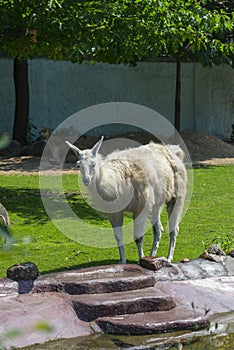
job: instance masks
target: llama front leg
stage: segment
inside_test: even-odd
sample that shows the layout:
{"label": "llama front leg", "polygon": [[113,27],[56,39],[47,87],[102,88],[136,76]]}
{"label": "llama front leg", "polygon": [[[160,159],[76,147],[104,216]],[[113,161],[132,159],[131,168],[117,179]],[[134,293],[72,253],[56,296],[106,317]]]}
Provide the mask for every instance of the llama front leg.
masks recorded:
{"label": "llama front leg", "polygon": [[123,241],[122,224],[123,226],[123,216],[118,214],[119,215],[111,215],[109,218],[110,221],[113,228],[115,238],[118,246],[120,258],[120,264],[124,264],[126,263],[126,259]]}
{"label": "llama front leg", "polygon": [[117,242],[118,247],[120,256],[120,264],[124,264],[126,263],[126,259],[124,247],[123,241],[122,228],[123,227],[115,227],[113,228],[114,232],[115,238]]}
{"label": "llama front leg", "polygon": [[141,214],[135,218],[134,219],[134,239],[137,246],[139,259],[144,257],[143,246],[144,228],[145,228],[146,216],[142,214]]}
{"label": "llama front leg", "polygon": [[135,239],[135,242],[137,246],[139,259],[144,257],[143,246],[143,236],[137,239]]}

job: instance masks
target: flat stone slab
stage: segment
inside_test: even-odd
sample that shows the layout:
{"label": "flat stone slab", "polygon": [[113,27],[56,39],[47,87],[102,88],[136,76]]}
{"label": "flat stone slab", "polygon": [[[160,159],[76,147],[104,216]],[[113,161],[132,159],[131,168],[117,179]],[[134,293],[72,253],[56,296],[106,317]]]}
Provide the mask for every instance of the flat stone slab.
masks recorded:
{"label": "flat stone slab", "polygon": [[192,280],[204,278],[223,276],[234,276],[234,260],[231,256],[227,256],[229,257],[224,258],[222,263],[218,263],[213,261],[205,260],[200,258],[192,260],[186,263],[176,263],[169,267],[163,267],[155,272],[156,283],[158,281],[165,281],[188,280]]}
{"label": "flat stone slab", "polygon": [[28,294],[1,298],[0,303],[0,329],[1,345],[8,349],[13,347],[18,348],[37,343],[42,343],[51,340],[63,338],[68,338],[87,335],[92,333],[88,324],[78,319],[74,310],[62,294],[56,293],[44,293],[42,294]]}
{"label": "flat stone slab", "polygon": [[16,297],[19,293],[18,287],[18,283],[7,278],[0,278],[0,299],[6,297],[13,296],[15,295]]}
{"label": "flat stone slab", "polygon": [[197,315],[192,311],[184,308],[179,307],[169,311],[150,312],[146,313],[141,313],[130,315],[123,315],[112,317],[107,317],[99,318],[94,322],[100,327],[102,331],[109,334],[128,335],[142,335],[153,334],[183,330],[199,330],[208,327],[210,322],[203,314]]}
{"label": "flat stone slab", "polygon": [[124,314],[131,314],[143,312],[168,310],[175,308],[176,304],[175,300],[169,296],[159,293],[153,288],[147,288],[134,291],[116,292],[114,293],[90,295],[72,296],[70,299],[77,314],[80,319],[89,322],[94,320],[99,317],[108,316],[112,316]]}
{"label": "flat stone slab", "polygon": [[140,289],[154,286],[155,282],[155,276],[148,272],[148,271],[137,265],[124,264],[126,265],[114,265],[97,267],[87,268],[71,271],[62,272],[39,277],[35,282],[31,292],[55,291],[67,293],[73,295],[107,293]]}
{"label": "flat stone slab", "polygon": [[234,276],[225,276],[223,277],[214,277],[202,279],[179,281],[156,282],[155,288],[157,288],[162,294],[169,295],[177,300],[178,303],[183,305],[188,308],[191,308],[191,305],[194,305],[196,312],[204,312],[209,309],[209,316],[214,314],[234,312]]}

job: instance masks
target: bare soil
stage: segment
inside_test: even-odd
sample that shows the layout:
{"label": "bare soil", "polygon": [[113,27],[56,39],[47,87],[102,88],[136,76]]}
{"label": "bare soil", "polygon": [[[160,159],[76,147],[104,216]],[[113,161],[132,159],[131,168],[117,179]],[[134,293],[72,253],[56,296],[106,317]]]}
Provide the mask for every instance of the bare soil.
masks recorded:
{"label": "bare soil", "polygon": [[202,132],[191,130],[186,130],[181,133],[181,135],[186,145],[193,163],[198,163],[210,165],[234,165],[234,143],[227,143],[216,137]]}
{"label": "bare soil", "polygon": [[[207,165],[234,165],[234,143],[227,143],[214,136],[202,132],[191,130],[186,130],[181,133],[181,135],[184,141],[190,154],[191,159],[194,164]],[[26,156],[22,156],[20,157],[16,157],[6,158],[0,157],[0,174],[10,175],[19,173],[23,175],[36,174],[39,172],[40,162],[40,157]],[[130,138],[134,138],[137,142],[146,143],[150,141],[150,136],[143,134],[134,135],[132,134],[126,135]],[[63,168],[63,172],[68,173],[76,173],[77,171],[74,163],[64,163]],[[89,147],[96,142],[96,138],[93,137],[85,140],[84,148]],[[51,171],[56,173],[56,167]]]}

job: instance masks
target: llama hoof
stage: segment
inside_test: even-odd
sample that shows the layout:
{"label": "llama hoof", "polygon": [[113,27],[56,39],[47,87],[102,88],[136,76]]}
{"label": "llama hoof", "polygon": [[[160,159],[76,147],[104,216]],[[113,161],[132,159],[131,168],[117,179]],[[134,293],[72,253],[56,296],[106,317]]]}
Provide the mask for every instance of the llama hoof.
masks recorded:
{"label": "llama hoof", "polygon": [[119,264],[126,264],[126,260],[122,260],[124,261],[120,261]]}

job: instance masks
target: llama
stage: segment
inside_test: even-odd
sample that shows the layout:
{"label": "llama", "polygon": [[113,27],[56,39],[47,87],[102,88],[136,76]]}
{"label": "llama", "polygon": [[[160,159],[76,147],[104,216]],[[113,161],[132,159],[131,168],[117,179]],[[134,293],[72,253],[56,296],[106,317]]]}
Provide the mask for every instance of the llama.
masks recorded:
{"label": "llama", "polygon": [[0,237],[2,237],[5,247],[8,246],[10,246],[12,243],[12,236],[9,230],[10,224],[10,219],[7,211],[5,207],[0,203]]}
{"label": "llama", "polygon": [[138,147],[115,151],[104,157],[98,153],[104,138],[103,136],[91,149],[81,150],[79,148],[67,141],[66,142],[78,157],[77,166],[79,167],[82,179],[98,209],[106,213],[112,226],[119,250],[121,264],[127,263],[124,250],[122,229],[124,212],[133,212],[134,234],[134,239],[137,246],[139,258],[144,257],[143,244],[144,229],[147,217],[151,220],[154,236],[153,243],[150,255],[155,257],[158,248],[163,228],[160,219],[160,215],[164,204],[166,204],[169,224],[170,244],[167,259],[170,263],[172,261],[177,237],[179,230],[179,223],[181,216],[185,199],[186,191],[187,174],[185,166],[183,162],[184,153],[180,147],[176,145],[165,145],[157,144],[152,142],[146,145],[142,145]]}

